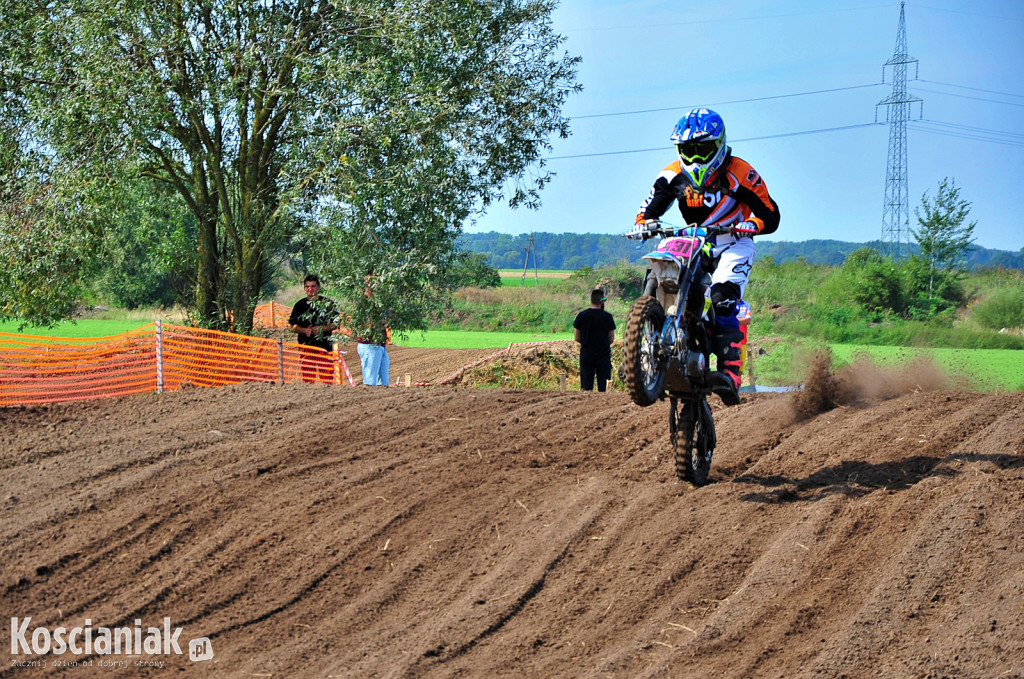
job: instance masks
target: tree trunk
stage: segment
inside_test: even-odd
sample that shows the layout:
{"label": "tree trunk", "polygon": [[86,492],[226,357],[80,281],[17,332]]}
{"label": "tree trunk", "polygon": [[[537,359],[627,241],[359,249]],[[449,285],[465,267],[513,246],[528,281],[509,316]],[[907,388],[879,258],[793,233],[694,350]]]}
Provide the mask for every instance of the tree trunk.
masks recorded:
{"label": "tree trunk", "polygon": [[216,217],[208,214],[200,216],[198,226],[198,250],[196,304],[199,324],[204,327],[217,327],[221,319],[217,317],[218,252],[216,221]]}
{"label": "tree trunk", "polygon": [[934,254],[931,258],[930,265],[929,290],[929,296],[933,295],[934,282],[935,260]]}
{"label": "tree trunk", "polygon": [[253,326],[253,314],[261,290],[266,265],[261,261],[253,262],[243,258],[238,258],[240,269],[236,278],[236,288],[232,306],[234,321],[233,331],[244,334],[251,334]]}

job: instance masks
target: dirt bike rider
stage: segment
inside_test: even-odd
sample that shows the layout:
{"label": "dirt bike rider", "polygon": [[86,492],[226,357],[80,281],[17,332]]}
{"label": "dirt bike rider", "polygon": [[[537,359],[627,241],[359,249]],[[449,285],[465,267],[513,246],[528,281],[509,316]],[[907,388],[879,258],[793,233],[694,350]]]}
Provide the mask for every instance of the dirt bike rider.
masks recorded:
{"label": "dirt bike rider", "polygon": [[770,196],[760,175],[745,161],[732,155],[726,143],[725,126],[720,115],[706,108],[694,108],[679,120],[670,139],[676,147],[679,159],[663,169],[656,179],[650,194],[640,207],[634,227],[626,236],[645,240],[652,235],[648,228],[667,212],[674,200],[678,200],[684,223],[705,226],[729,226],[730,234],[716,236],[712,255],[718,259],[712,277],[710,296],[715,309],[713,349],[718,358],[718,372],[712,375],[712,391],[720,396],[726,405],[733,405],[739,402],[741,332],[737,318],[737,304],[742,297],[755,256],[754,235],[769,234],[777,230],[780,217],[778,206]]}

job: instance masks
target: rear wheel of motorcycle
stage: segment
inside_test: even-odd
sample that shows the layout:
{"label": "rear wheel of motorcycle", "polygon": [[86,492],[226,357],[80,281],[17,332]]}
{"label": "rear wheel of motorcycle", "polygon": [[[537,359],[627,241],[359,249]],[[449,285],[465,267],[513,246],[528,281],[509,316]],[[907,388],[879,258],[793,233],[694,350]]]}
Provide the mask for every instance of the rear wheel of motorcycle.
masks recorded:
{"label": "rear wheel of motorcycle", "polygon": [[710,429],[702,414],[706,409],[698,402],[682,401],[677,410],[676,399],[672,399],[672,406],[670,410],[670,436],[674,451],[677,477],[683,481],[687,481],[696,486],[704,486],[708,481],[713,451]]}
{"label": "rear wheel of motorcycle", "polygon": [[650,406],[658,400],[664,389],[665,374],[664,366],[659,366],[658,355],[658,347],[661,333],[665,320],[665,313],[660,303],[653,297],[643,296],[632,305],[628,319],[624,344],[624,382],[633,402],[642,407]]}

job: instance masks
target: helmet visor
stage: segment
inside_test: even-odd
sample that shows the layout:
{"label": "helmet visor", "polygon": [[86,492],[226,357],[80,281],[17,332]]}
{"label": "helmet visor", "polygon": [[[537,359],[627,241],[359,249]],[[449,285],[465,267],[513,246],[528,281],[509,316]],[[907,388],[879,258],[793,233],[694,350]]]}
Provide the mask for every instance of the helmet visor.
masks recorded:
{"label": "helmet visor", "polygon": [[700,163],[707,163],[714,157],[718,150],[720,145],[720,140],[706,139],[698,139],[696,140],[689,140],[675,143],[678,153],[682,160],[689,164]]}

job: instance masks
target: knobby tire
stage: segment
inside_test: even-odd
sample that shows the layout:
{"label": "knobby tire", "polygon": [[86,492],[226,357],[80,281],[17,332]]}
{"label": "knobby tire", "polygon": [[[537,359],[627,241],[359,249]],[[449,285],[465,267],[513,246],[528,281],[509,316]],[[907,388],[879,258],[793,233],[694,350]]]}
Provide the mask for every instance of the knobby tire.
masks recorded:
{"label": "knobby tire", "polygon": [[677,399],[672,399],[672,406],[670,412],[670,436],[675,455],[676,475],[682,481],[687,481],[698,487],[706,484],[710,473],[712,446],[713,436],[709,430],[709,423],[704,420],[709,416],[707,406],[701,402],[683,401],[677,410],[676,403]]}
{"label": "knobby tire", "polygon": [[657,340],[665,321],[665,313],[660,303],[654,297],[644,296],[636,300],[632,306],[628,317],[624,347],[624,374],[627,390],[633,402],[642,407],[647,407],[658,401],[664,389],[665,375],[664,365],[658,370],[657,363]]}

